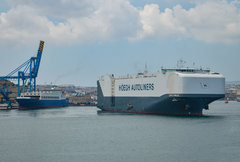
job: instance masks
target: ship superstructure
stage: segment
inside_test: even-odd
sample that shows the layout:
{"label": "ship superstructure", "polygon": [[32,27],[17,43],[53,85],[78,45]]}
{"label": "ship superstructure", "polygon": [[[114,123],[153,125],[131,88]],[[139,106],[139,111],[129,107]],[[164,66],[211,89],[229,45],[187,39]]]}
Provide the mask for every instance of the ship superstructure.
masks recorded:
{"label": "ship superstructure", "polygon": [[158,114],[175,115],[202,115],[202,109],[208,109],[208,105],[212,102],[225,96],[225,79],[223,75],[218,73],[214,73],[209,70],[198,69],[194,68],[174,68],[170,69],[162,68],[160,72],[152,73],[148,73],[148,71],[134,75],[129,75],[121,77],[114,77],[114,75],[107,75],[103,76],[97,81],[98,91],[98,108],[107,111],[137,113]]}

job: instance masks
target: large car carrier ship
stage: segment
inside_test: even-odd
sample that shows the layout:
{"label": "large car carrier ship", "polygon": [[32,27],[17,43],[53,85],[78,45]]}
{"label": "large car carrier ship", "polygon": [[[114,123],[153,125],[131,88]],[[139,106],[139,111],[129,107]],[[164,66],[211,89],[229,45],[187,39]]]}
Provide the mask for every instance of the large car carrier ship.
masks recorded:
{"label": "large car carrier ship", "polygon": [[153,114],[172,115],[193,115],[202,116],[202,109],[208,109],[208,105],[212,102],[225,97],[225,79],[223,75],[218,73],[214,73],[207,69],[206,70],[193,68],[174,68],[170,69],[162,68],[160,72],[150,73],[146,70],[142,73],[138,73],[137,75],[129,75],[122,77],[115,78],[114,75],[107,75],[103,76],[97,81],[98,99],[98,103],[97,107],[105,111],[120,112]]}

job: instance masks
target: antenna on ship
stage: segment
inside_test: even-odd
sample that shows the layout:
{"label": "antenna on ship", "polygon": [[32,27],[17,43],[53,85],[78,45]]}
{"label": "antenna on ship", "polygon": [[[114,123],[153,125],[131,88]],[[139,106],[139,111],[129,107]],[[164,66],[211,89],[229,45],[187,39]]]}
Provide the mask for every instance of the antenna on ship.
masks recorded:
{"label": "antenna on ship", "polygon": [[146,64],[145,62],[145,67],[144,74],[147,74],[148,72],[147,62]]}
{"label": "antenna on ship", "polygon": [[177,68],[184,68],[184,64],[187,62],[182,59],[181,59],[177,61]]}

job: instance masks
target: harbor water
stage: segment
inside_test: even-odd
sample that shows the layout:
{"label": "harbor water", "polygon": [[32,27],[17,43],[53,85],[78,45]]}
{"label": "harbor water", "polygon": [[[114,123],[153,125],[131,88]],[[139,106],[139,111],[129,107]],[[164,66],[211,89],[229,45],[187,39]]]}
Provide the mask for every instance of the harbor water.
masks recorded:
{"label": "harbor water", "polygon": [[200,162],[204,161],[231,162],[240,162],[240,102],[230,102],[227,104],[221,101],[213,103],[209,105],[210,110],[204,112],[204,117],[191,117],[127,114],[102,112],[95,107],[73,107],[50,109],[28,110],[20,110],[0,111],[0,162],[63,162],[77,162],[81,161],[86,162],[108,162],[129,161],[138,162],[142,161],[155,162]]}

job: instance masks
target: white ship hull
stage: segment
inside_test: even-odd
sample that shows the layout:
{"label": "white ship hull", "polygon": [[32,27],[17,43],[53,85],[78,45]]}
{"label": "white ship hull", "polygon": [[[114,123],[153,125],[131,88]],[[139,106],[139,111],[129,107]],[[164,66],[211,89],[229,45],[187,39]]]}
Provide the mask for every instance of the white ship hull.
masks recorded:
{"label": "white ship hull", "polygon": [[162,114],[185,115],[202,115],[202,109],[208,109],[208,104],[225,96],[225,79],[222,74],[206,72],[197,72],[171,71],[163,71],[149,75],[148,73],[134,76],[130,76],[115,78],[111,75],[106,75],[99,79],[98,84],[98,107],[103,110],[109,111],[141,113]]}

